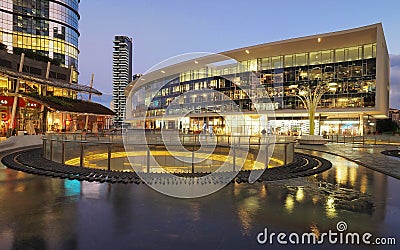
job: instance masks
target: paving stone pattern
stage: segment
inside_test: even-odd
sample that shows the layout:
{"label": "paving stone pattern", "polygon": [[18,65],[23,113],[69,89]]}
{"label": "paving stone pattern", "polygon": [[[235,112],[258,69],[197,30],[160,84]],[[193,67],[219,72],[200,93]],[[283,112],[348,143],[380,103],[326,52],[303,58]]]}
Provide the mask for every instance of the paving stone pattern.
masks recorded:
{"label": "paving stone pattern", "polygon": [[316,151],[329,153],[335,155],[341,156],[358,164],[366,167],[383,173],[398,179],[400,179],[400,158],[386,155],[381,153],[384,151],[397,150],[400,148],[398,146],[388,145],[363,145],[349,144],[333,143],[329,143],[325,145],[296,145],[296,149],[314,150]]}

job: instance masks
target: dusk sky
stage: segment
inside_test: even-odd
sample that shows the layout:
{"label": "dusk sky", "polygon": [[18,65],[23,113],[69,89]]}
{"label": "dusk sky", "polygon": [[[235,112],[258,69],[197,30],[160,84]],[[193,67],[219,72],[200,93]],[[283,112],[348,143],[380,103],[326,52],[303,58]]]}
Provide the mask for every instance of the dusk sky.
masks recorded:
{"label": "dusk sky", "polygon": [[[261,0],[235,1],[221,0],[217,1],[205,0],[200,1],[188,0],[170,0],[166,1],[158,0],[135,1],[125,0],[83,0],[80,4],[80,35],[79,47],[80,51],[79,60],[80,83],[89,85],[91,73],[95,73],[95,87],[105,94],[112,94],[112,63],[113,39],[115,35],[126,35],[133,38],[134,73],[142,73],[161,61],[180,54],[194,52],[211,52],[215,53],[232,49],[286,39],[348,29],[380,22],[383,24],[387,44],[391,58],[391,107],[400,108],[400,22],[400,0],[386,1],[269,1]],[[100,101],[108,101],[105,95]]]}

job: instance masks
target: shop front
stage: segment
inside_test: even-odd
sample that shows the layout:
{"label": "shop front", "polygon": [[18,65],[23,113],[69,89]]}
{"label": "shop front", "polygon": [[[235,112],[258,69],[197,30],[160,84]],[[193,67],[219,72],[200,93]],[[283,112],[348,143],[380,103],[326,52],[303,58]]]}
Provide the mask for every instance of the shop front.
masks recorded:
{"label": "shop front", "polygon": [[[110,116],[90,114],[84,114],[65,112],[56,111],[54,112],[48,112],[47,117],[47,127],[48,125],[47,131],[56,132],[71,132],[84,131],[85,129],[89,132],[100,132],[104,130],[104,129],[108,129],[107,122],[110,118]],[[88,117],[87,124],[86,123],[86,117]]]}
{"label": "shop front", "polygon": [[[40,118],[42,105],[39,103],[31,100],[27,98],[18,97],[17,105],[16,114],[14,121],[15,127],[15,135],[19,131],[27,131],[27,128],[32,128],[35,134],[40,130],[41,124],[41,120]],[[1,119],[0,132],[1,136],[7,136],[7,131],[11,128],[12,110],[14,100],[14,96],[0,96],[0,107]]]}
{"label": "shop front", "polygon": [[361,135],[360,125],[360,121],[355,119],[351,120],[350,119],[348,120],[327,120],[321,121],[321,134],[324,135],[332,135],[336,134],[350,136]]}

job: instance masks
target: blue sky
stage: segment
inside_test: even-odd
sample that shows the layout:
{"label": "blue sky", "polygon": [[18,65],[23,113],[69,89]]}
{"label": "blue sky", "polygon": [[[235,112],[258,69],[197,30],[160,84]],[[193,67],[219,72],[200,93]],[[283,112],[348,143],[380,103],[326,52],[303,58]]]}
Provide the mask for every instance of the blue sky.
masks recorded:
{"label": "blue sky", "polygon": [[400,8],[400,1],[396,0],[379,2],[367,0],[361,1],[274,1],[258,0],[236,1],[220,0],[216,1],[206,0],[199,1],[189,0],[151,0],[141,1],[119,0],[85,0],[80,3],[80,29],[81,35],[79,43],[80,54],[79,59],[80,83],[89,85],[91,73],[95,72],[95,87],[108,95],[112,92],[112,42],[115,35],[126,35],[134,38],[134,73],[141,73],[163,60],[183,53],[198,52],[219,52],[236,48],[291,38],[329,32],[382,22],[392,63],[391,82],[392,92],[391,105],[400,108],[400,100],[395,99],[394,92],[400,94],[400,38],[400,16],[398,12]]}

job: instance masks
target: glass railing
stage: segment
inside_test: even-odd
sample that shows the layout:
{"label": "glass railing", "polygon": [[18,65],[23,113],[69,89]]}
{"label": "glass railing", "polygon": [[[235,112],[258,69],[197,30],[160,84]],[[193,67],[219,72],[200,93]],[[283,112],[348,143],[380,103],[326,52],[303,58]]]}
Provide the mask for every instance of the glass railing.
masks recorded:
{"label": "glass railing", "polygon": [[324,138],[331,142],[336,143],[346,143],[368,145],[399,145],[400,143],[400,137],[397,133],[396,135],[390,134],[382,134],[378,135],[370,134],[359,136],[333,134],[335,135],[328,135],[324,136]]}
{"label": "glass railing", "polygon": [[270,136],[244,136],[180,134],[176,136],[169,134],[162,135],[145,132],[145,141],[140,135],[133,133],[88,134],[66,133],[48,133],[43,138],[43,154],[46,159],[69,165],[119,171],[133,171],[151,173],[206,173],[222,171],[253,170],[257,170],[288,165],[294,161],[294,141],[286,138],[277,138]]}

